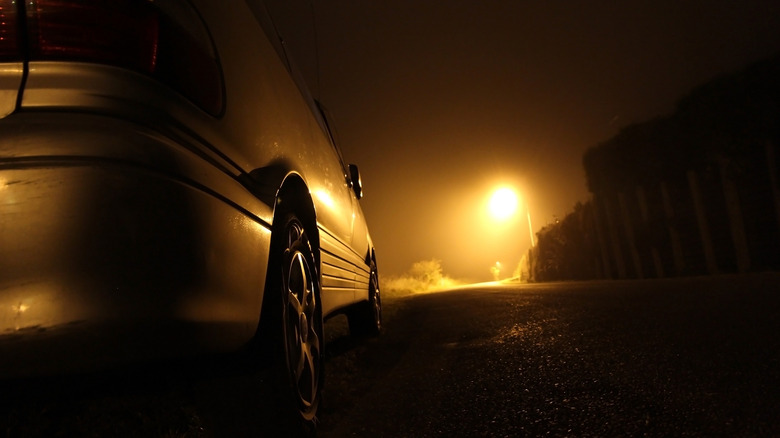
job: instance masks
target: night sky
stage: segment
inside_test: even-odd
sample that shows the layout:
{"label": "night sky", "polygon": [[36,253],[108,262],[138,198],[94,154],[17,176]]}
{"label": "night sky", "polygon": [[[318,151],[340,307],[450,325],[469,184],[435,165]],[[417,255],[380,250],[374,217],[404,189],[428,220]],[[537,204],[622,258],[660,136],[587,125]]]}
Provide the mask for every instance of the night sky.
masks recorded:
{"label": "night sky", "polygon": [[[751,62],[780,53],[780,0],[531,1],[527,0],[405,0],[385,1],[333,0],[299,0],[298,4],[273,1],[277,23],[317,96],[331,112],[345,160],[360,166],[366,197],[361,201],[377,248],[380,272],[384,275],[402,274],[414,261],[439,258],[447,276],[476,281],[492,279],[489,268],[499,261],[507,267],[502,276],[509,276],[530,244],[527,214],[529,210],[534,231],[570,212],[575,204],[589,199],[581,162],[583,151],[615,135],[621,127],[672,112],[676,101],[694,87],[720,75],[736,72]],[[485,209],[491,192],[498,185],[514,186],[522,198],[516,220],[501,224],[489,218]]]}

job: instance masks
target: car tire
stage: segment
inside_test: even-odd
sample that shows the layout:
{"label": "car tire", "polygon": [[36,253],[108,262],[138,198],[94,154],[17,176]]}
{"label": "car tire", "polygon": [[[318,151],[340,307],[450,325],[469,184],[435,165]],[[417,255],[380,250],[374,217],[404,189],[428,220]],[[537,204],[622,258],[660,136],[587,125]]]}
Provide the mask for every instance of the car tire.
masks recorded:
{"label": "car tire", "polygon": [[273,337],[277,388],[278,397],[282,403],[280,407],[288,418],[292,436],[314,436],[316,432],[317,411],[320,403],[323,374],[322,352],[324,345],[322,307],[320,300],[320,284],[314,256],[306,231],[301,221],[294,215],[288,215],[280,234],[273,237],[272,252],[272,261],[269,272],[272,280],[266,292],[272,294],[267,304],[271,306],[270,319],[264,327],[275,333]]}
{"label": "car tire", "polygon": [[380,334],[382,326],[382,305],[377,270],[375,264],[372,264],[369,280],[368,300],[358,304],[347,313],[348,322],[350,334],[354,336],[376,336]]}

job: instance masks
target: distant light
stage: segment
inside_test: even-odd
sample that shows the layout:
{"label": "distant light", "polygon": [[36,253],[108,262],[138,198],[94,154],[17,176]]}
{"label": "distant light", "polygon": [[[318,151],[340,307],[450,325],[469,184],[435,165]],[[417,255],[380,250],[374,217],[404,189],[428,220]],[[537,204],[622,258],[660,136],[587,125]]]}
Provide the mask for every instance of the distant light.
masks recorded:
{"label": "distant light", "polygon": [[12,309],[14,313],[21,314],[25,312],[29,309],[29,305],[21,303],[17,304],[19,305],[14,305],[13,304]]}
{"label": "distant light", "polygon": [[518,199],[516,193],[510,188],[504,187],[496,190],[490,199],[489,208],[491,215],[495,218],[501,220],[507,219],[513,215],[517,209],[518,203]]}

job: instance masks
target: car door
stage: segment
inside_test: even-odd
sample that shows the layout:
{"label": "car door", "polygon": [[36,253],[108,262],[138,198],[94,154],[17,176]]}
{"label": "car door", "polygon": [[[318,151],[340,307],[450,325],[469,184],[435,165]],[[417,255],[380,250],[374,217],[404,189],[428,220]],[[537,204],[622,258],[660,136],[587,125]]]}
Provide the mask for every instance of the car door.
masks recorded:
{"label": "car door", "polygon": [[363,194],[363,190],[362,179],[357,165],[351,164],[348,167],[349,176],[352,190],[350,194],[352,199],[353,206],[352,223],[352,239],[351,246],[354,252],[362,258],[363,262],[358,264],[355,271],[355,301],[365,299],[368,290],[370,271],[370,265],[367,264],[371,245],[369,235],[367,223],[360,204]]}
{"label": "car door", "polygon": [[[317,111],[323,131],[328,138],[330,151],[338,166],[340,174],[339,180],[333,183],[334,193],[329,193],[327,197],[315,191],[313,195],[326,203],[330,203],[335,208],[331,209],[325,204],[318,212],[318,220],[321,230],[322,270],[324,302],[325,312],[356,302],[356,283],[367,283],[364,264],[365,249],[359,250],[354,246],[355,224],[364,222],[362,214],[359,210],[357,196],[349,170],[337,146],[326,116],[327,111],[318,103]],[[335,226],[341,233],[337,236],[329,229]],[[327,198],[334,195],[333,199]]]}

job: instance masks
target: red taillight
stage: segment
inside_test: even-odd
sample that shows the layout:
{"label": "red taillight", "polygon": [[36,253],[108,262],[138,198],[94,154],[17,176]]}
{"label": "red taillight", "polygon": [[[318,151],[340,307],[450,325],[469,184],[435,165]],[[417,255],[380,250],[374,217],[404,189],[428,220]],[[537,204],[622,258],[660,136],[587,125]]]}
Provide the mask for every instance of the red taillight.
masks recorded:
{"label": "red taillight", "polygon": [[159,37],[159,12],[147,1],[121,0],[69,0],[35,0],[27,4],[27,21],[29,40],[29,55],[31,60],[43,59],[52,60],[62,59],[100,62],[138,70],[147,73],[154,73]]}
{"label": "red taillight", "polygon": [[8,60],[13,61],[19,61],[21,56],[18,34],[18,18],[16,6],[14,0],[0,0],[0,60],[4,61]]}
{"label": "red taillight", "polygon": [[[78,61],[106,64],[134,70],[152,76],[174,89],[205,110],[215,115],[221,112],[223,103],[221,72],[210,37],[201,19],[185,0],[27,0],[25,4],[28,53],[29,61],[57,60]],[[0,0],[1,5],[16,2]]]}

